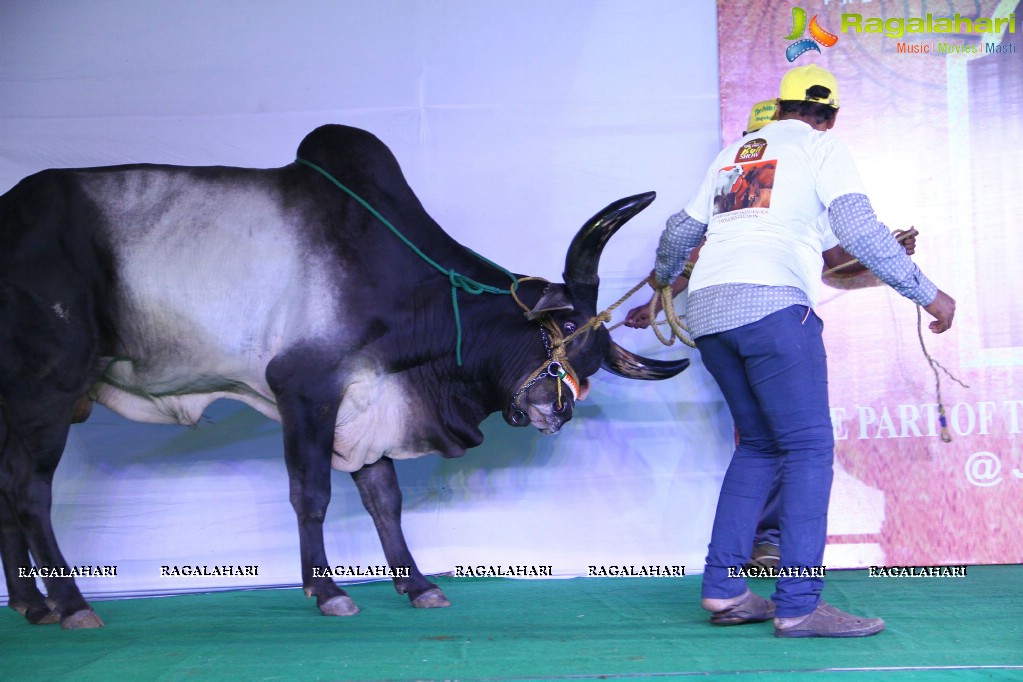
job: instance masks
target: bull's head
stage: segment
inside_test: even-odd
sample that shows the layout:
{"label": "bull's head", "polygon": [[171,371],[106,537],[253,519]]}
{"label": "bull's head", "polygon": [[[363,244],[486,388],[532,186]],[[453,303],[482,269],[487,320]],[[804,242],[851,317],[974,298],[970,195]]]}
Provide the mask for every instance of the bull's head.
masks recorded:
{"label": "bull's head", "polygon": [[[553,434],[572,416],[575,400],[585,397],[588,390],[588,378],[601,367],[622,377],[647,380],[659,380],[673,377],[689,366],[689,360],[660,361],[633,354],[616,344],[602,323],[594,325],[599,285],[598,270],[600,256],[608,240],[623,224],[650,204],[657,195],[649,192],[614,202],[585,223],[575,236],[567,252],[563,284],[550,284],[527,315],[541,324],[537,335],[543,337],[547,360],[539,359],[537,369],[523,378],[519,388],[503,412],[505,420],[513,426],[533,425],[544,433]],[[568,338],[562,349],[565,355],[559,356],[559,343]]]}

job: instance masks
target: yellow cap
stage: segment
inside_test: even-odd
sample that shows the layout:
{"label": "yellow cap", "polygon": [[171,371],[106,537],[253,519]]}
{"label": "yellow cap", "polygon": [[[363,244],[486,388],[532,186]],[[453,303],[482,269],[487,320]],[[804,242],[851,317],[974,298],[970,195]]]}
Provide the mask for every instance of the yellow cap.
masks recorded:
{"label": "yellow cap", "polygon": [[746,129],[746,133],[750,133],[760,129],[775,119],[778,107],[775,99],[761,101],[755,104],[751,109],[748,123]]}
{"label": "yellow cap", "polygon": [[[810,64],[793,68],[786,72],[781,81],[779,98],[784,101],[806,101],[823,103],[835,108],[839,108],[838,84],[833,74],[826,70],[814,64]],[[816,84],[831,90],[828,98],[815,98],[807,96],[807,90]]]}

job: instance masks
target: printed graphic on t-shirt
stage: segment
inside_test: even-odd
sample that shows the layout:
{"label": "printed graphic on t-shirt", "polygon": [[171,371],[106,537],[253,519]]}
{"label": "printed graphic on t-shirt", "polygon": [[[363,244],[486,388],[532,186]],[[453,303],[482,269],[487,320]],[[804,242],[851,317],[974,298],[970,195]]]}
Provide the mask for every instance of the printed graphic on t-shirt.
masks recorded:
{"label": "printed graphic on t-shirt", "polygon": [[741,146],[736,155],[735,163],[743,163],[762,160],[767,147],[767,141],[763,138],[756,138],[745,143]]}
{"label": "printed graphic on t-shirt", "polygon": [[769,209],[777,161],[771,160],[762,162],[738,164],[720,169],[718,173],[714,196],[714,215],[745,209]]}

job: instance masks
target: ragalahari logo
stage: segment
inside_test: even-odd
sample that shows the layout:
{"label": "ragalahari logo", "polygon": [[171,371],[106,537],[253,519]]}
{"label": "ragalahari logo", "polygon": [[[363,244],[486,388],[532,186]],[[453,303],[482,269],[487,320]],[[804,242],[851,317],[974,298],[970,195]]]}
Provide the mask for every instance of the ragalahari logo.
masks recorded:
{"label": "ragalahari logo", "polygon": [[[796,40],[786,48],[786,58],[790,63],[795,61],[800,56],[809,51],[821,52],[819,45],[826,47],[832,47],[838,42],[838,36],[821,27],[817,20],[817,15],[814,15],[807,27],[807,13],[800,7],[792,7],[792,30],[784,39],[789,40]],[[801,38],[808,31],[811,38]]]}

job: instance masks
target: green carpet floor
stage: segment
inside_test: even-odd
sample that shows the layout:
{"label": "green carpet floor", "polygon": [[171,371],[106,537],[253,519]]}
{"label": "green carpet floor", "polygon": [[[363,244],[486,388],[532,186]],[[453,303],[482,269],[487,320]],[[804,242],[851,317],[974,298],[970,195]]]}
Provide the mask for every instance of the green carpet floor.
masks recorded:
{"label": "green carpet floor", "polygon": [[[107,627],[89,631],[64,631],[58,626],[30,626],[15,612],[0,613],[0,680],[473,680],[670,679],[683,677],[842,680],[1023,680],[1023,566],[970,567],[966,578],[869,578],[865,571],[829,572],[825,596],[835,606],[886,619],[888,630],[871,638],[840,640],[774,638],[771,623],[729,627],[711,626],[699,606],[700,576],[677,578],[597,578],[562,580],[516,580],[443,577],[436,579],[455,605],[444,610],[415,610],[386,583],[354,585],[347,589],[363,611],[353,618],[323,618],[297,588],[92,602]],[[768,597],[773,583],[755,579],[753,589]]]}

